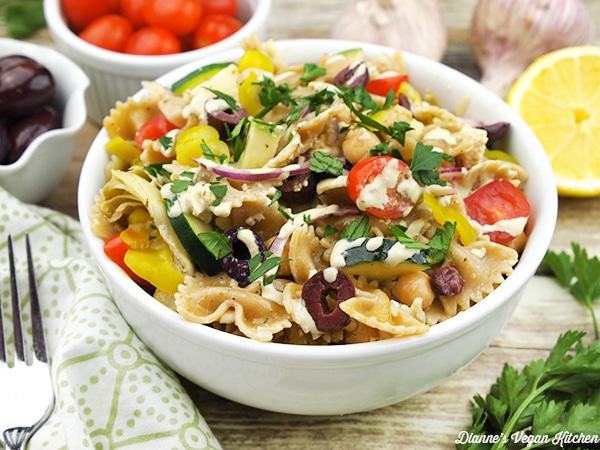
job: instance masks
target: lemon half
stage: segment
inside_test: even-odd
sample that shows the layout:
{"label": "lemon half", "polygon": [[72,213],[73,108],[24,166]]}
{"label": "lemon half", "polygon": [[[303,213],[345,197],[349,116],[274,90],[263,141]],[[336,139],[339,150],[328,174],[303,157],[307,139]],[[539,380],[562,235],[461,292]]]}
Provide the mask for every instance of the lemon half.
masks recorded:
{"label": "lemon half", "polygon": [[600,195],[600,46],[576,46],[553,51],[535,60],[518,79],[512,87],[507,97],[507,101],[521,116],[537,136],[546,151],[555,175],[558,193],[562,195],[584,197]]}

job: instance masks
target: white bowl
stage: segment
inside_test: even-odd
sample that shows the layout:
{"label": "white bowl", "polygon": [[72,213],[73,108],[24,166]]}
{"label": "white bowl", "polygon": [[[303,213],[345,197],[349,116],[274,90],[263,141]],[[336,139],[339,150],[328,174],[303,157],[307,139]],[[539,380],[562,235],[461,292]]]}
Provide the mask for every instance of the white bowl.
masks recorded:
{"label": "white bowl", "polygon": [[[466,116],[490,122],[507,121],[512,124],[507,143],[513,155],[518,158],[530,176],[525,190],[532,207],[529,241],[514,271],[499,288],[477,305],[453,318],[434,326],[424,335],[366,343],[319,347],[257,342],[187,321],[146,294],[102,253],[103,242],[91,233],[89,218],[94,197],[104,183],[103,168],[107,158],[103,145],[108,139],[103,129],[93,143],[83,166],[78,200],[80,217],[86,239],[94,256],[105,273],[112,292],[123,315],[143,341],[164,361],[183,376],[212,392],[237,402],[263,409],[286,413],[318,415],[342,414],[370,410],[399,402],[435,386],[471,362],[489,345],[501,330],[517,305],[527,283],[534,274],[551,241],[557,214],[557,198],[551,169],[541,146],[531,131],[509,106],[471,78],[436,62],[410,54],[404,54],[411,80],[419,90],[429,89],[437,95],[442,104],[452,110],[470,98]],[[289,40],[276,43],[282,56],[289,62],[317,62],[322,54],[362,47],[368,58],[390,50],[373,44],[326,40]],[[188,65],[160,78],[166,85],[198,67],[211,62],[235,60],[241,56],[241,51],[233,50]]]}
{"label": "white bowl", "polygon": [[28,56],[45,66],[53,75],[57,88],[53,104],[62,114],[62,127],[42,134],[33,140],[17,161],[8,165],[0,165],[0,185],[24,202],[33,203],[41,201],[53,191],[63,178],[69,165],[76,136],[83,126],[86,120],[85,92],[89,85],[89,80],[85,74],[76,64],[60,53],[45,46],[0,37],[0,56],[18,54]]}
{"label": "white bowl", "polygon": [[260,39],[264,38],[272,0],[238,0],[238,18],[246,24],[238,31],[220,42],[201,49],[169,55],[154,56],[132,55],[105,50],[80,39],[68,28],[60,7],[60,0],[44,0],[44,13],[48,27],[58,49],[79,64],[88,75],[91,81],[91,87],[86,95],[89,118],[97,124],[101,125],[103,119],[118,100],[124,100],[141,88],[141,81],[154,79],[178,67],[209,55],[219,53],[230,48],[237,47],[240,40],[255,33]]}

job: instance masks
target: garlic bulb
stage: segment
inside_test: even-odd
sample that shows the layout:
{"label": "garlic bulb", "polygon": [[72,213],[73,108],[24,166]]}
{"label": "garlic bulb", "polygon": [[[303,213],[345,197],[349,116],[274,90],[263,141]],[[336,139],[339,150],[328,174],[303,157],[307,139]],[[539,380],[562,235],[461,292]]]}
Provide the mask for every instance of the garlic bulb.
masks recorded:
{"label": "garlic bulb", "polygon": [[527,67],[538,57],[551,51],[570,46],[594,43],[595,37],[595,26],[586,10],[584,2],[580,0],[479,0],[473,14],[471,28],[471,42],[475,58],[482,72],[481,83],[505,99],[512,85]]}
{"label": "garlic bulb", "polygon": [[447,33],[439,0],[353,0],[343,12],[334,26],[331,34],[332,38],[357,40],[384,45],[418,54],[438,61],[442,59],[447,47]]}

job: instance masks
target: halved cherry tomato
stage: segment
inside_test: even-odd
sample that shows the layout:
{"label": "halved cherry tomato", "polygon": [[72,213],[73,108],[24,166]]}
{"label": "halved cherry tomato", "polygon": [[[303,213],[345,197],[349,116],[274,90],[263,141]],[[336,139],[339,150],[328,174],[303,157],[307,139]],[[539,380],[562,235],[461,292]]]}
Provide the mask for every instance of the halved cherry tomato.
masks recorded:
{"label": "halved cherry tomato", "polygon": [[77,33],[81,31],[95,19],[104,15],[116,12],[118,6],[114,0],[60,0],[61,8],[63,13],[70,28]]}
{"label": "halved cherry tomato", "polygon": [[237,0],[199,0],[202,5],[204,14],[223,14],[231,16],[236,16],[238,9],[238,4]]}
{"label": "halved cherry tomato", "polygon": [[181,50],[181,45],[177,37],[165,29],[157,27],[143,27],[133,33],[129,39],[125,48],[125,53],[144,55],[157,55],[179,53]]}
{"label": "halved cherry tomato", "polygon": [[134,28],[134,29],[138,29],[146,25],[147,25],[143,17],[143,10],[146,4],[146,0],[120,0],[120,11],[123,16],[128,19]]}
{"label": "halved cherry tomato", "polygon": [[148,25],[163,28],[177,36],[182,36],[193,32],[199,25],[200,20],[202,16],[202,8],[201,3],[197,0],[147,0],[145,7],[143,9],[143,18]]}
{"label": "halved cherry tomato", "polygon": [[123,16],[115,14],[108,14],[100,17],[89,23],[79,35],[80,38],[92,44],[105,49],[118,52],[123,52],[128,41],[133,32],[133,28],[130,22]]}
{"label": "halved cherry tomato", "polygon": [[[506,179],[498,179],[485,184],[464,199],[467,214],[473,220],[483,225],[493,225],[499,221],[519,218],[524,217],[529,217],[530,213],[530,205],[523,192]],[[494,243],[506,244],[516,237],[505,231],[493,231],[486,233]]]}
{"label": "halved cherry tomato", "polygon": [[156,140],[166,135],[168,132],[176,127],[175,125],[168,121],[164,115],[160,114],[150,119],[138,129],[135,135],[135,141],[139,148],[143,150],[143,142],[148,139],[151,140]]}
{"label": "halved cherry tomato", "polygon": [[193,42],[194,48],[202,48],[211,45],[224,39],[233,34],[242,28],[243,24],[234,17],[222,14],[213,14],[204,16],[194,34],[194,40]]}
{"label": "halved cherry tomato", "polygon": [[385,97],[389,92],[391,90],[396,94],[402,83],[410,81],[408,75],[399,75],[395,76],[380,78],[370,79],[365,88],[369,93],[380,96]]}
{"label": "halved cherry tomato", "polygon": [[152,287],[149,283],[134,273],[124,262],[125,255],[130,248],[123,240],[120,235],[120,233],[116,233],[105,241],[103,249],[107,257],[125,271],[127,275],[139,285],[148,290]]}
{"label": "halved cherry tomato", "polygon": [[[404,217],[411,211],[420,195],[419,186],[413,178],[409,166],[399,159],[389,156],[374,156],[358,162],[350,171],[347,178],[347,188],[349,196],[359,209],[381,218],[392,219]],[[404,183],[405,188],[399,188],[400,183]]]}

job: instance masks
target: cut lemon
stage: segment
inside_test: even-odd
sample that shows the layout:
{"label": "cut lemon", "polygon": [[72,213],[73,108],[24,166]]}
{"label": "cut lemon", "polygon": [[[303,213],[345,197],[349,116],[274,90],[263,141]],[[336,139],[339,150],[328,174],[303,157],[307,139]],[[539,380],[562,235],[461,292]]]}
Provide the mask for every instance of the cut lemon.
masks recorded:
{"label": "cut lemon", "polygon": [[554,172],[558,191],[560,195],[584,197],[600,195],[600,46],[575,46],[551,52],[535,60],[517,80],[508,94],[507,101],[521,116],[537,136],[546,152]]}

